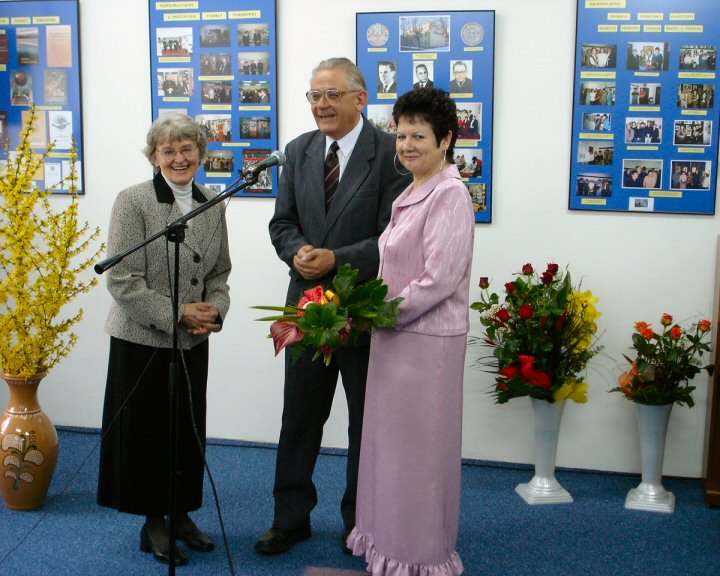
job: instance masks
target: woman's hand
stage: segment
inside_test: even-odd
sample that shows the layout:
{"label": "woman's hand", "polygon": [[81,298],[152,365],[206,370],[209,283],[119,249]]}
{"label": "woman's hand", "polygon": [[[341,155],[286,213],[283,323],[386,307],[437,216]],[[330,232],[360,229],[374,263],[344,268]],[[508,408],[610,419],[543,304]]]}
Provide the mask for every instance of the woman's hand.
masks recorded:
{"label": "woman's hand", "polygon": [[201,335],[220,331],[222,325],[217,322],[219,314],[217,309],[213,304],[205,302],[193,302],[185,305],[180,322],[186,326],[186,332],[192,335]]}

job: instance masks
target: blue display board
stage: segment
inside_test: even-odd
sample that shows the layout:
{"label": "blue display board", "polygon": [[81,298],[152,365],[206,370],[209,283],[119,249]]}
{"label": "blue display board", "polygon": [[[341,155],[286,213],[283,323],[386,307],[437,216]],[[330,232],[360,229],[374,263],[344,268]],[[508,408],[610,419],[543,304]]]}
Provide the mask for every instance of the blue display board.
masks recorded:
{"label": "blue display board", "polygon": [[358,13],[356,18],[357,64],[365,76],[369,93],[367,117],[378,128],[392,132],[392,107],[398,96],[408,91],[424,86],[441,88],[449,92],[456,102],[458,111],[459,136],[455,149],[455,161],[472,197],[477,222],[490,222],[492,211],[492,144],[494,73],[494,11],[448,11],[444,12],[408,12]]}
{"label": "blue display board", "polygon": [[[153,120],[166,113],[188,113],[205,129],[208,139],[208,155],[197,176],[198,182],[220,193],[238,177],[239,172],[269,156],[277,147],[277,105],[276,8],[274,0],[245,0],[231,4],[223,0],[174,1],[168,2],[150,0],[150,30],[152,105]],[[251,197],[271,197],[277,194],[276,168],[261,172],[257,183],[239,192],[236,196]]]}
{"label": "blue display board", "polygon": [[570,209],[700,214],[714,214],[717,176],[718,143],[717,62],[717,50],[720,43],[720,3],[702,0],[578,0],[571,164],[569,204]]}
{"label": "blue display board", "polygon": [[74,139],[78,161],[76,165],[78,193],[83,193],[83,152],[78,15],[78,0],[51,0],[47,1],[5,1],[0,4],[0,139],[0,157],[7,154],[6,145],[17,146],[23,125],[33,105],[36,111],[35,130],[31,137],[31,146],[39,154],[47,153],[49,143],[54,143],[54,149],[47,157],[42,170],[38,171],[34,182],[39,188],[58,193],[68,193],[66,180],[70,174],[70,157]]}

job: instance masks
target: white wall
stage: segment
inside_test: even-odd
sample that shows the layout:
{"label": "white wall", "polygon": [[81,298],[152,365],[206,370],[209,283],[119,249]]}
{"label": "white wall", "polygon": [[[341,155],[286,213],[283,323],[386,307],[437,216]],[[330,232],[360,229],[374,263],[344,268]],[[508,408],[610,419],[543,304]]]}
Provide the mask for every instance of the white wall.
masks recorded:
{"label": "white wall", "polygon": [[[444,9],[496,9],[496,32],[493,224],[477,226],[473,276],[489,276],[498,287],[526,262],[569,264],[575,277],[600,297],[602,342],[606,348],[588,373],[591,397],[587,405],[567,405],[561,430],[557,465],[619,471],[638,471],[637,425],[632,405],[608,390],[614,386],[635,320],[657,321],[664,310],[681,319],[701,314],[712,318],[717,217],[575,212],[567,211],[576,0],[555,0],[551,3],[532,0],[477,1],[445,0]],[[150,169],[140,152],[150,120],[150,77],[147,0],[81,0],[81,23],[86,191],[81,215],[106,231],[113,199],[120,189],[149,177]],[[286,268],[276,257],[266,233],[274,202],[266,199],[235,199],[227,209],[234,269],[231,278],[233,304],[223,332],[212,337],[209,394],[209,436],[276,442],[281,417],[283,365],[265,336],[268,324],[252,322],[258,315],[249,305],[282,303],[286,286]],[[278,0],[279,100],[280,146],[314,125],[303,96],[312,67],[323,57],[355,55],[355,11],[435,10],[438,0],[352,1]],[[80,300],[87,314],[79,328],[80,342],[72,354],[44,380],[40,402],[57,425],[100,426],[108,342],[102,326],[111,300],[102,286]],[[469,366],[465,377],[464,457],[515,462],[532,462],[532,415],[527,398],[497,407],[487,393],[493,377]],[[698,377],[695,409],[676,407],[671,416],[664,473],[695,477],[702,474],[707,387],[707,378]],[[344,446],[346,423],[343,394],[339,394],[324,438],[328,446]],[[7,401],[7,392],[0,388],[0,403]],[[479,335],[479,324],[474,321],[471,333]],[[469,361],[480,352],[470,348]],[[471,301],[479,292],[473,284]]]}

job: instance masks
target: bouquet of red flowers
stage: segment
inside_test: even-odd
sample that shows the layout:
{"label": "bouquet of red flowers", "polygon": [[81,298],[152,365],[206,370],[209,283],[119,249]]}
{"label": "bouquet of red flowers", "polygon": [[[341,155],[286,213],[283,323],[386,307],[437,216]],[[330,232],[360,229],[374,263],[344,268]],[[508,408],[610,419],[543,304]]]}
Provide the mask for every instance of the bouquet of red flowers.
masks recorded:
{"label": "bouquet of red flowers", "polygon": [[269,337],[273,338],[276,356],[287,345],[294,344],[291,358],[296,359],[306,347],[313,347],[316,351],[313,360],[323,356],[325,364],[329,366],[334,350],[349,342],[355,342],[360,332],[369,332],[376,328],[394,327],[399,314],[398,307],[403,298],[385,301],[389,287],[379,278],[357,285],[358,270],[346,263],[338,269],[330,287],[317,286],[306,291],[296,306],[256,306],[252,308],[281,312],[282,315],[261,318],[257,321],[272,321]]}
{"label": "bouquet of red flowers", "polygon": [[657,333],[647,322],[636,322],[632,340],[636,355],[635,361],[625,356],[632,368],[619,376],[619,386],[611,390],[621,392],[630,400],[642,404],[659,405],[675,403],[686,404],[691,408],[694,404],[692,393],[695,387],[688,384],[702,369],[712,376],[714,369],[714,364],[701,365],[702,352],[710,352],[710,344],[703,339],[710,332],[711,322],[706,319],[699,321],[688,330],[673,322],[673,317],[665,312],[661,317],[662,333]]}
{"label": "bouquet of red flowers", "polygon": [[504,298],[488,290],[490,282],[486,277],[480,278],[481,300],[472,304],[471,309],[480,311],[480,321],[485,329],[484,343],[493,351],[488,363],[497,374],[493,390],[497,403],[505,403],[516,397],[527,396],[552,402],[569,399],[582,404],[587,401],[586,391],[588,386],[581,377],[589,361],[601,348],[596,344],[597,319],[600,315],[594,304],[599,300],[589,291],[582,292],[572,284],[569,272],[561,272],[557,264],[550,263],[542,274],[537,273],[530,263],[524,265],[513,281],[504,284]]}

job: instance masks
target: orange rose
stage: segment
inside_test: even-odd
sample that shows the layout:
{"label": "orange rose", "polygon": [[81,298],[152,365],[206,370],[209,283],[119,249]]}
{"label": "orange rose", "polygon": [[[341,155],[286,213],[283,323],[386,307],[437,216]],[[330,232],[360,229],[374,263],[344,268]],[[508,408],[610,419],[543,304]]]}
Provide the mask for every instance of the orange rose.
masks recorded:
{"label": "orange rose", "polygon": [[649,325],[645,322],[640,321],[635,323],[635,329],[639,332],[641,333],[649,327]]}
{"label": "orange rose", "polygon": [[673,319],[672,315],[671,315],[667,313],[663,313],[661,321],[662,326],[668,326],[672,323]]}
{"label": "orange rose", "polygon": [[709,320],[705,319],[698,323],[698,330],[703,333],[708,332],[711,328],[711,323]]}
{"label": "orange rose", "polygon": [[648,326],[641,331],[642,336],[647,340],[651,340],[654,335],[654,331],[653,331],[652,327]]}
{"label": "orange rose", "polygon": [[673,326],[670,332],[671,338],[677,341],[682,337],[683,331],[681,327],[677,325],[676,325],[674,326]]}

